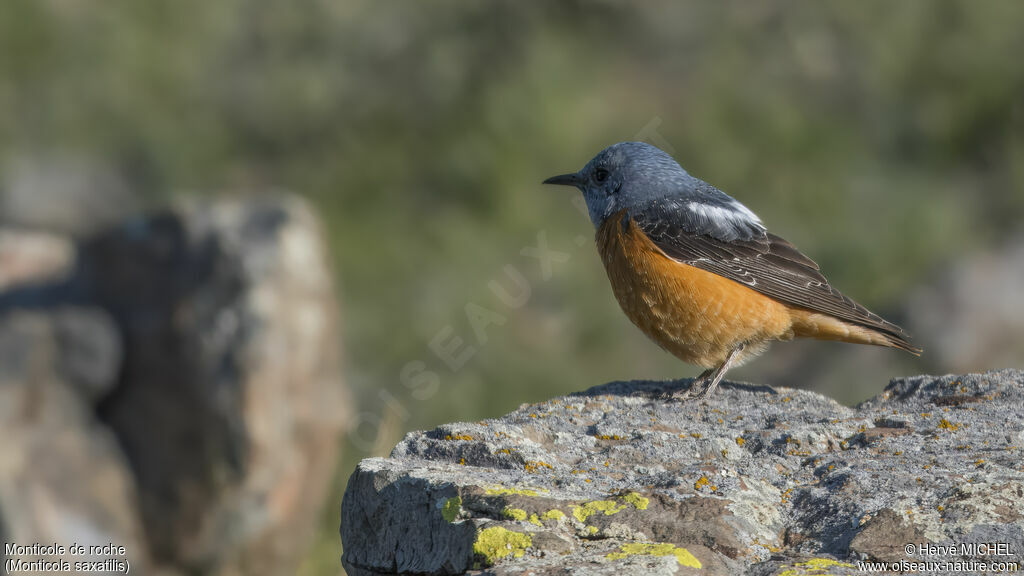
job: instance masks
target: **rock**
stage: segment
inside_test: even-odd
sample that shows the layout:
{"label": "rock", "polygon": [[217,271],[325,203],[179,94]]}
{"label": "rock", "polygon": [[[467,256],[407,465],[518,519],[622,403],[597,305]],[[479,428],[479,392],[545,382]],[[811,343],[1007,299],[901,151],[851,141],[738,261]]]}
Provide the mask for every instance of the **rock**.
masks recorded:
{"label": "rock", "polygon": [[51,316],[57,345],[57,356],[53,365],[57,368],[65,381],[76,389],[90,407],[96,406],[103,397],[115,388],[123,360],[123,345],[120,332],[108,314],[98,309],[76,309],[54,308]]}
{"label": "rock", "polygon": [[99,406],[100,417],[118,437],[136,478],[148,543],[157,563],[209,574],[277,574],[293,572],[310,538],[330,484],[339,452],[337,445],[350,403],[340,378],[337,311],[329,267],[317,221],[305,203],[293,198],[213,203],[192,203],[129,221],[81,244],[75,292],[112,313],[125,341],[125,359],[118,386]]}
{"label": "rock", "polygon": [[22,285],[37,283],[54,283],[64,278],[71,271],[74,260],[74,246],[71,240],[65,237],[50,233],[9,228],[0,228],[0,292]]}
{"label": "rock", "polygon": [[113,542],[126,547],[126,558],[134,570],[146,573],[146,545],[141,539],[142,525],[138,512],[136,486],[114,435],[98,421],[92,409],[95,391],[112,387],[120,361],[118,337],[109,318],[100,310],[65,308],[52,311],[11,311],[0,316],[0,431],[0,541],[21,545],[58,542],[63,544],[102,545]]}
{"label": "rock", "polygon": [[[520,409],[499,419],[446,425],[431,431],[409,433],[388,457],[362,460],[349,481],[341,511],[344,566],[351,576],[413,572],[421,574],[790,574],[856,574],[859,561],[996,560],[1024,562],[1024,421],[1024,371],[1006,371],[958,376],[894,379],[882,394],[851,409],[813,392],[729,383],[704,403],[672,403],[656,396],[673,383],[617,382]],[[994,557],[963,548],[950,553],[934,546],[1004,542],[1008,556]]]}
{"label": "rock", "polygon": [[907,558],[904,547],[906,543],[916,544],[928,541],[924,534],[908,520],[889,508],[884,508],[868,520],[863,527],[853,538],[850,544],[850,549],[875,559],[890,562],[898,562]]}
{"label": "rock", "polygon": [[0,236],[0,280],[14,278],[0,294],[0,516],[4,540],[21,544],[105,541],[127,546],[135,573],[227,575],[293,574],[311,540],[330,488],[350,403],[339,369],[339,327],[332,279],[318,222],[306,204],[297,198],[246,199],[234,201],[186,203],[149,215],[133,218],[79,242],[76,250],[33,269],[35,245],[64,246],[48,237]]}

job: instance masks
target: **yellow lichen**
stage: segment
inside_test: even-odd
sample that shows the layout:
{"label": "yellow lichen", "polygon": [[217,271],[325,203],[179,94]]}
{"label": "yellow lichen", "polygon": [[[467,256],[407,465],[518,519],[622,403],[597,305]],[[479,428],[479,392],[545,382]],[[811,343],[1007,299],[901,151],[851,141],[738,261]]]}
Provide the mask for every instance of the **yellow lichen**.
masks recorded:
{"label": "yellow lichen", "polygon": [[699,491],[702,488],[710,485],[710,480],[705,476],[700,477],[694,484],[694,489]]}
{"label": "yellow lichen", "polygon": [[619,496],[620,503],[612,500],[601,500],[588,502],[581,505],[576,505],[572,507],[572,514],[580,523],[585,522],[590,517],[596,514],[601,513],[608,516],[616,514],[624,510],[630,506],[638,510],[646,510],[649,504],[649,499],[635,492],[631,492],[624,495]]}
{"label": "yellow lichen", "polygon": [[499,487],[484,490],[486,496],[519,495],[533,497],[538,496],[538,492],[547,492],[547,490],[539,489],[524,489],[516,488]]}
{"label": "yellow lichen", "polygon": [[458,433],[453,435],[446,435],[444,440],[451,441],[455,440],[466,441],[471,441],[475,439],[471,436],[466,434],[460,434]]}
{"label": "yellow lichen", "polygon": [[630,492],[621,497],[623,501],[630,504],[638,510],[647,510],[649,503],[649,499],[636,492]]}
{"label": "yellow lichen", "polygon": [[854,564],[845,563],[826,558],[814,558],[807,561],[793,564],[791,569],[782,572],[777,576],[827,576],[829,568],[835,567],[854,568]]}
{"label": "yellow lichen", "polygon": [[531,514],[528,520],[529,522],[538,526],[543,526],[543,525],[539,518],[537,514]]}
{"label": "yellow lichen", "polygon": [[507,507],[502,511],[502,515],[507,518],[513,519],[519,521],[523,521],[527,519],[527,513],[525,510],[516,508]]}
{"label": "yellow lichen", "polygon": [[701,569],[703,564],[686,549],[678,547],[670,543],[644,543],[637,542],[624,544],[620,547],[619,551],[607,554],[606,559],[613,561],[636,555],[661,556],[674,556],[677,560],[678,564],[697,569]]}
{"label": "yellow lichen", "polygon": [[545,520],[553,520],[557,521],[565,517],[565,513],[558,509],[552,509],[542,514],[541,518]]}
{"label": "yellow lichen", "polygon": [[525,471],[528,473],[536,473],[539,469],[544,468],[552,469],[553,467],[549,464],[545,462],[541,461],[531,461],[524,464]]}
{"label": "yellow lichen", "polygon": [[449,523],[454,521],[461,511],[462,500],[460,496],[454,496],[456,497],[446,499],[442,505],[441,509],[442,517]]}
{"label": "yellow lichen", "polygon": [[741,447],[745,444],[745,439],[741,437],[737,437],[735,440],[736,444]]}
{"label": "yellow lichen", "polygon": [[485,529],[479,532],[473,546],[474,553],[483,557],[488,564],[492,564],[496,561],[511,555],[517,558],[522,557],[525,553],[526,549],[532,546],[532,537],[528,534],[511,531],[498,526]]}
{"label": "yellow lichen", "polygon": [[593,535],[597,534],[599,529],[595,526],[591,525],[586,527],[588,534]]}
{"label": "yellow lichen", "polygon": [[938,427],[945,430],[953,432],[958,430],[963,426],[960,424],[952,423],[943,417],[938,424]]}
{"label": "yellow lichen", "polygon": [[609,500],[601,500],[588,502],[582,505],[573,506],[573,516],[580,522],[585,522],[589,517],[598,513],[602,513],[605,515],[612,515],[621,511],[625,506],[620,505],[613,501]]}

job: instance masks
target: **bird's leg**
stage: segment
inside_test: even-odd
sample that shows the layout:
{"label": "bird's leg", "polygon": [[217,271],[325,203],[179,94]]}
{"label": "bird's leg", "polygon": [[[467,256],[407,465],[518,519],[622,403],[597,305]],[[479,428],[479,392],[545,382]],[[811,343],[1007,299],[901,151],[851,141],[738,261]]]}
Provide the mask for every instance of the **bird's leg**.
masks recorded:
{"label": "bird's leg", "polygon": [[707,378],[711,376],[715,369],[708,369],[704,371],[694,379],[694,384],[699,383],[703,384],[707,379]]}
{"label": "bird's leg", "polygon": [[714,373],[714,369],[710,368],[704,371],[695,378],[685,393],[688,395],[691,391],[695,391],[704,387],[708,379]]}
{"label": "bird's leg", "polygon": [[746,346],[741,342],[737,347],[732,350],[723,364],[716,369],[712,376],[711,383],[699,397],[704,397],[710,395],[718,385],[730,367]]}
{"label": "bird's leg", "polygon": [[[741,343],[731,351],[724,362],[716,368],[707,370],[698,377],[685,392],[677,397],[681,402],[690,398],[702,398],[711,394],[718,385],[730,367],[745,347],[745,344]],[[709,377],[711,380],[710,384],[703,388],[703,384]],[[698,390],[698,384],[702,385],[703,390]]]}

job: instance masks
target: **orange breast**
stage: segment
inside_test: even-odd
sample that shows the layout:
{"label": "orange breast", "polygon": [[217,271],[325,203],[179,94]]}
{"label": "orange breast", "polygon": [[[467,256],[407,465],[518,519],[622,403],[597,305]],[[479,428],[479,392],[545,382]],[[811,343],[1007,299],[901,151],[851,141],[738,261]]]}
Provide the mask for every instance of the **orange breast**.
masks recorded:
{"label": "orange breast", "polygon": [[736,282],[703,270],[674,261],[661,252],[630,219],[624,230],[621,213],[608,219],[597,232],[597,244],[616,298],[629,319],[659,345],[685,362],[708,368],[718,366],[738,343],[746,343],[748,350],[744,355],[750,357],[763,350],[767,341],[793,338],[792,321],[785,305]]}

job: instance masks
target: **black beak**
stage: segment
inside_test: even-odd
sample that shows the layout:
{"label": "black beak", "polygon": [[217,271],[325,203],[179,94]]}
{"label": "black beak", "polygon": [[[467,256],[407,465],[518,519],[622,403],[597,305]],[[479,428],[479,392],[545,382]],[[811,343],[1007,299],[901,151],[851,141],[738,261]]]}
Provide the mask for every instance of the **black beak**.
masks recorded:
{"label": "black beak", "polygon": [[580,182],[580,177],[575,173],[570,174],[564,174],[551,177],[543,181],[543,184],[574,186],[578,186]]}

